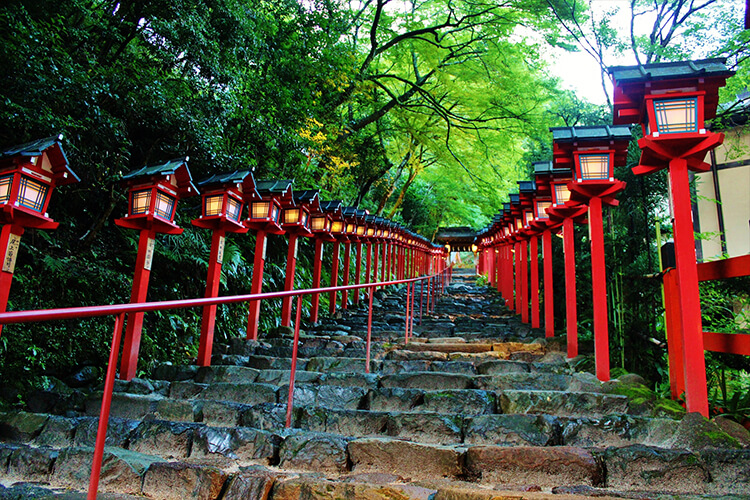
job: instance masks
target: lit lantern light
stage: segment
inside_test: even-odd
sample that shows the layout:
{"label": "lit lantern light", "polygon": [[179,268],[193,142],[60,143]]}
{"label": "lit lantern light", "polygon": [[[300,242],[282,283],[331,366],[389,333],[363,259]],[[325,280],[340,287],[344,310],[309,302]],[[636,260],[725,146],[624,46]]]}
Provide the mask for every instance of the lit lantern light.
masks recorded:
{"label": "lit lantern light", "polygon": [[515,230],[517,231],[521,231],[519,230],[523,229],[523,219],[520,217],[516,217],[515,220]]}
{"label": "lit lantern light", "polygon": [[552,197],[553,195],[552,206],[555,207],[565,205],[570,199],[571,194],[569,189],[567,185],[569,181],[564,181],[560,182],[553,182],[551,186],[552,186]]}
{"label": "lit lantern light", "polygon": [[258,201],[251,202],[250,207],[249,217],[253,222],[264,221],[262,222],[278,223],[281,210],[280,204],[278,200],[272,199],[274,200]]}
{"label": "lit lantern light", "polygon": [[535,218],[539,220],[548,220],[549,216],[546,210],[552,206],[552,199],[534,199],[534,208]]}
{"label": "lit lantern light", "polygon": [[575,164],[575,178],[576,182],[582,182],[594,180],[601,180],[614,181],[612,173],[612,161],[613,151],[605,151],[601,152],[574,152]]}
{"label": "lit lantern light", "polygon": [[322,214],[317,214],[311,217],[311,230],[315,233],[326,233],[330,231],[331,226],[331,222],[329,217],[325,214],[321,213]]}
{"label": "lit lantern light", "polygon": [[523,215],[524,213],[524,227],[529,229],[530,221],[531,223],[534,219],[533,211],[531,210],[524,210]]}
{"label": "lit lantern light", "polygon": [[657,137],[661,134],[705,133],[705,127],[703,121],[703,93],[683,94],[676,98],[651,95],[646,97],[646,107],[648,114],[647,130],[648,134]]}

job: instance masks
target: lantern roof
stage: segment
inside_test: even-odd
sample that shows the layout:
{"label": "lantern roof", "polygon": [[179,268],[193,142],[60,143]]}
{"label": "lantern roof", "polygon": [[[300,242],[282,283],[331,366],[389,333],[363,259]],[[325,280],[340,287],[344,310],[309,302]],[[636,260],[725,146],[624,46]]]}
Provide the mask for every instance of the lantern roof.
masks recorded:
{"label": "lantern roof", "polygon": [[0,152],[0,166],[11,165],[19,160],[29,163],[32,159],[45,155],[49,160],[53,178],[57,186],[80,182],[79,178],[69,167],[68,161],[62,147],[63,135],[58,135],[21,144],[10,147]]}
{"label": "lantern roof", "polygon": [[630,140],[632,137],[630,127],[625,125],[605,125],[603,126],[569,127],[554,127],[549,129],[553,135],[553,141],[559,143],[584,143],[593,142]]}
{"label": "lantern roof", "polygon": [[509,196],[510,201],[510,205],[516,205],[520,204],[520,194],[516,192],[517,193],[510,193]]}
{"label": "lantern roof", "polygon": [[241,184],[243,196],[246,200],[253,200],[260,199],[260,195],[256,189],[256,184],[251,170],[244,170],[238,171],[236,170],[232,172],[221,173],[202,179],[196,183],[201,189],[217,187],[227,185],[234,185]]}
{"label": "lantern roof", "polygon": [[373,215],[367,214],[365,218],[366,222],[369,223],[375,224],[377,221],[377,217]]}
{"label": "lantern roof", "polygon": [[292,190],[293,180],[265,180],[263,181],[257,181],[256,186],[259,193],[263,196],[277,196],[291,199],[292,195]]}
{"label": "lantern roof", "polygon": [[718,101],[718,90],[734,72],[728,69],[724,58],[714,58],[701,60],[658,63],[643,65],[610,67],[609,71],[614,84],[614,106],[613,123],[620,124],[642,122],[645,114],[644,103],[644,94],[663,93],[672,90],[685,90],[689,88],[706,91],[704,102],[704,119],[715,118]]}
{"label": "lantern roof", "polygon": [[523,180],[525,181],[517,181],[518,187],[519,185],[519,190],[521,194],[532,194],[536,192],[537,188],[535,181]]}
{"label": "lantern roof", "polygon": [[324,213],[333,215],[335,217],[342,217],[342,202],[339,200],[331,200],[329,201],[320,201],[320,208]]}
{"label": "lantern roof", "polygon": [[306,205],[311,214],[322,212],[319,196],[319,191],[315,190],[299,190],[301,191],[294,192],[292,197],[295,205]]}
{"label": "lantern roof", "polygon": [[442,245],[449,244],[453,251],[469,251],[477,236],[477,232],[469,227],[440,227],[437,232],[434,239],[436,242]]}
{"label": "lantern roof", "polygon": [[164,177],[174,175],[175,177],[177,191],[181,197],[199,194],[199,191],[193,182],[192,177],[189,171],[187,164],[189,157],[184,157],[171,160],[165,163],[151,166],[146,166],[133,170],[122,176],[122,180],[134,183],[143,178],[153,178]]}

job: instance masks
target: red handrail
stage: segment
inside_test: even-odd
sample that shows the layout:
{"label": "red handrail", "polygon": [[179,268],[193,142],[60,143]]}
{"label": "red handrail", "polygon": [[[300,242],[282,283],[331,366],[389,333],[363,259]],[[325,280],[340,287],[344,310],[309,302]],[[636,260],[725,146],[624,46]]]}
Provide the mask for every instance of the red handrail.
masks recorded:
{"label": "red handrail", "polygon": [[[434,310],[436,296],[441,292],[450,279],[451,266],[433,275],[406,279],[353,285],[239,295],[232,296],[165,301],[65,308],[40,310],[0,312],[0,325],[116,315],[112,342],[104,386],[87,500],[95,500],[97,494],[107,430],[123,324],[127,313],[178,309],[255,301],[298,296],[296,315],[292,367],[290,376],[286,426],[290,427],[294,392],[294,383],[301,312],[302,297],[306,295],[381,287],[402,284],[407,284],[407,299],[405,339],[408,343],[411,325],[409,304],[411,300],[411,314],[413,314],[413,300],[410,296],[414,291],[416,282],[428,280],[428,307],[428,311]],[[369,294],[366,371],[369,372],[372,319],[372,304],[373,290]],[[432,291],[432,308],[429,302]],[[421,320],[421,297],[420,299],[420,322]]]}

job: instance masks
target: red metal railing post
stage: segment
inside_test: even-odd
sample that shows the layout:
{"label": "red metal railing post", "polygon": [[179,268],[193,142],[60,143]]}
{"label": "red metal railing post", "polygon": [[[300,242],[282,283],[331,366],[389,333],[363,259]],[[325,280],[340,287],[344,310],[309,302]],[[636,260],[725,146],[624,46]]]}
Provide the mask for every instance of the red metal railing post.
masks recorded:
{"label": "red metal railing post", "polygon": [[530,241],[531,291],[531,324],[532,328],[540,328],[539,291],[539,274],[538,251],[538,236],[531,236]]}
{"label": "red metal railing post", "polygon": [[676,158],[669,161],[669,181],[672,198],[674,242],[681,318],[687,412],[700,412],[704,417],[708,417],[707,386],[703,337],[693,223],[692,218],[692,209],[687,161],[681,158]]}
{"label": "red metal railing post", "polygon": [[542,247],[544,272],[544,311],[545,337],[549,338],[554,336],[554,314],[553,291],[552,245],[551,234],[551,229],[546,229],[542,234]]}
{"label": "red metal railing post", "polygon": [[[365,283],[370,283],[372,282],[371,278],[372,274],[371,275],[372,269],[372,242],[368,241],[367,246],[366,256],[365,277]],[[373,292],[373,288],[370,287],[366,289],[369,296]]]}
{"label": "red metal railing post", "polygon": [[411,305],[411,310],[409,318],[410,318],[409,327],[409,332],[410,338],[413,334],[414,318],[414,312],[416,297],[416,282],[412,282],[411,285],[412,292]]}
{"label": "red metal railing post", "polygon": [[522,299],[522,280],[521,273],[522,269],[521,264],[522,260],[521,247],[521,243],[516,241],[515,245],[515,254],[514,252],[515,260],[515,310],[516,314],[520,314],[522,307],[521,303]]}
{"label": "red metal railing post", "polygon": [[[294,289],[294,285],[296,270],[296,265],[299,241],[299,236],[295,233],[289,233],[288,249],[285,276],[285,280],[284,291],[290,291]],[[282,298],[281,325],[287,327],[291,325],[291,312],[292,296]]]}
{"label": "red metal railing post", "polygon": [[98,425],[88,492],[87,500],[96,500],[106,439],[111,403],[113,388],[116,375],[117,360],[120,346],[122,328],[125,317],[125,313],[120,313],[115,318],[115,322],[112,341],[105,380],[103,392]]}
{"label": "red metal railing post", "polygon": [[[137,258],[131,294],[131,303],[141,303],[146,301],[151,267],[154,250],[156,231],[144,229],[140,232]],[[136,374],[144,312],[138,312],[128,315],[123,350],[120,367],[120,378],[124,380],[131,380]]]}
{"label": "red metal railing post", "polygon": [[383,240],[382,247],[382,252],[381,275],[381,282],[386,282],[386,274],[388,267],[388,258],[387,260],[389,242]]}
{"label": "red metal railing post", "polygon": [[[313,268],[312,288],[319,288],[320,286],[322,263],[322,249],[323,241],[319,238],[315,238],[315,246]],[[316,324],[318,321],[319,309],[320,293],[314,293],[311,298],[311,306],[310,319],[311,323]]]}
{"label": "red metal railing post", "polygon": [[567,355],[569,359],[578,356],[578,339],[576,293],[575,253],[574,238],[574,224],[572,218],[564,218],[563,225],[564,255],[566,295],[566,317],[567,339]]}
{"label": "red metal railing post", "polygon": [[[338,286],[339,257],[339,241],[334,241],[333,246],[332,267],[331,271],[330,286],[334,287]],[[330,292],[329,299],[329,314],[333,316],[336,310],[337,294],[336,290]]]}
{"label": "red metal railing post", "polygon": [[[355,275],[355,285],[359,285],[361,280],[362,261],[363,245],[361,242],[356,242],[356,252]],[[360,293],[360,289],[354,290],[353,303],[355,307],[359,305]]]}
{"label": "red metal railing post", "polygon": [[[344,243],[343,275],[343,286],[348,286],[350,278],[351,250],[351,243],[348,241]],[[344,289],[342,292],[342,309],[347,311],[348,305],[348,290]]]}
{"label": "red metal railing post", "polygon": [[[378,266],[380,251],[380,244],[375,242],[373,250],[373,260],[372,275],[372,279],[368,278],[371,282],[377,282],[378,272]],[[377,288],[370,288],[368,293],[373,293]]]}
{"label": "red metal railing post", "polygon": [[[251,294],[260,294],[262,290],[264,267],[266,255],[267,235],[266,230],[258,230],[256,233],[256,240],[254,257],[253,272],[251,287]],[[257,340],[260,314],[260,300],[254,300],[249,303],[249,308],[247,332],[247,339],[252,340]]]}
{"label": "red metal railing post", "polygon": [[373,303],[373,297],[374,295],[373,291],[374,287],[369,287],[368,292],[368,326],[367,333],[366,356],[366,373],[370,373],[371,342],[372,325]]}
{"label": "red metal railing post", "polygon": [[[208,269],[205,297],[217,297],[220,282],[225,236],[225,230],[219,229],[213,231],[211,248]],[[210,366],[215,325],[216,311],[217,305],[211,305],[203,308],[201,327],[201,332],[197,362],[198,366]]]}
{"label": "red metal railing post", "polygon": [[405,320],[405,343],[408,343],[409,339],[409,307],[410,295],[409,291],[410,289],[410,285],[411,284],[407,283],[406,297]]}
{"label": "red metal railing post", "polygon": [[419,310],[420,314],[419,325],[420,327],[422,324],[423,314],[424,292],[424,280],[420,280],[420,306]]}
{"label": "red metal railing post", "polygon": [[596,377],[603,382],[610,380],[610,366],[609,351],[606,276],[601,197],[592,197],[589,201],[588,221],[589,225],[589,235],[591,251],[591,269],[593,308],[593,319]]}
{"label": "red metal railing post", "polygon": [[293,348],[288,393],[288,400],[286,416],[286,428],[291,428],[291,423],[295,386],[295,380],[298,351],[299,338],[302,303],[302,295],[299,295],[297,299],[295,325],[294,329]]}

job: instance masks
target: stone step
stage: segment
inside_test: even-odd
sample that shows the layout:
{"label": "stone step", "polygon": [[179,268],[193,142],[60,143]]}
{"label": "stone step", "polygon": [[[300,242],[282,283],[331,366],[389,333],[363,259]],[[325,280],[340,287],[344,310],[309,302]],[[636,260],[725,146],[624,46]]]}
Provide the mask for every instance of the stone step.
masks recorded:
{"label": "stone step", "polygon": [[628,397],[598,393],[572,392],[548,390],[504,390],[499,395],[498,403],[502,413],[511,414],[537,413],[561,416],[584,417],[601,417],[612,414],[624,414],[629,412]]}

